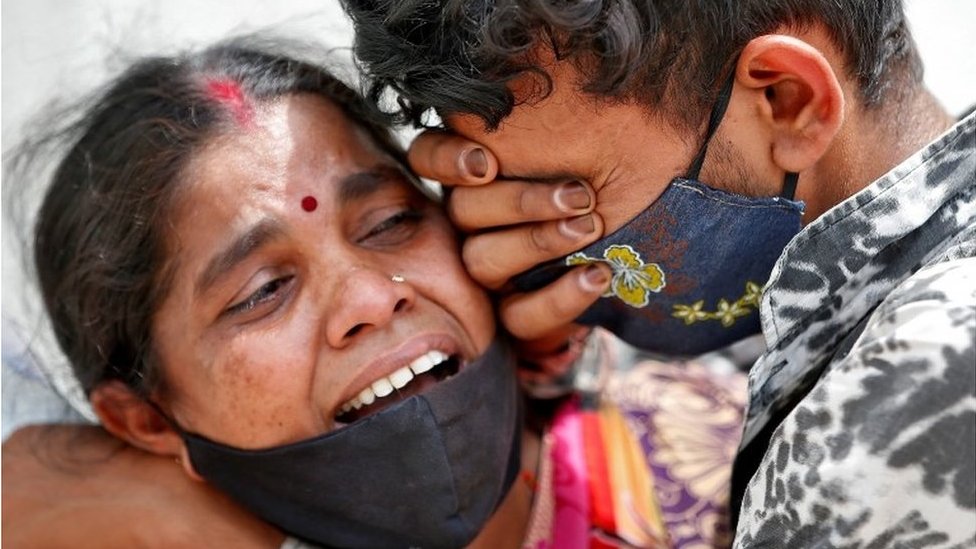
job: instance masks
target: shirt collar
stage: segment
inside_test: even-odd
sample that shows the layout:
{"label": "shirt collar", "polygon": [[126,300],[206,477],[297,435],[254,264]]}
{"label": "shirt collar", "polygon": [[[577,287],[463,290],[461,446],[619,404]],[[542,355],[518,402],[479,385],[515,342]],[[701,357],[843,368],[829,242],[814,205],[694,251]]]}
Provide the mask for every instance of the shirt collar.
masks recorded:
{"label": "shirt collar", "polygon": [[837,344],[899,284],[945,251],[954,236],[976,221],[976,114],[971,114],[885,175],[809,224],[791,241],[775,265],[762,298],[760,313],[767,350],[750,371],[749,406],[743,443],[748,443],[776,411],[784,407],[813,382],[836,351]]}
{"label": "shirt collar", "polygon": [[[788,245],[774,267],[761,304],[762,325],[768,349],[776,348],[802,332],[813,317],[832,301],[843,287],[855,286],[877,274],[869,266],[878,251],[891,245],[923,226],[945,204],[975,183],[972,169],[976,124],[976,114],[970,114],[934,141],[864,189],[834,207],[804,228]],[[949,224],[932,229],[944,229],[948,234],[935,235],[946,241],[957,228]]]}

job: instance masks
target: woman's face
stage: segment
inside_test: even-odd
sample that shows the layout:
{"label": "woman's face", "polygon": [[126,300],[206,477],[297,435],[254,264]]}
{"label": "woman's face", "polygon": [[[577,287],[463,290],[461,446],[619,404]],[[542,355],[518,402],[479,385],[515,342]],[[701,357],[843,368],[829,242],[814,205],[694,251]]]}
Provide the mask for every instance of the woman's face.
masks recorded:
{"label": "woman's face", "polygon": [[[426,388],[456,367],[455,357],[462,363],[484,352],[495,333],[489,300],[464,272],[453,231],[440,209],[410,185],[401,168],[335,106],[313,95],[297,95],[260,106],[248,122],[205,148],[189,166],[185,186],[174,212],[167,244],[174,270],[172,289],[153,319],[153,340],[162,365],[166,391],[158,397],[181,428],[236,447],[259,448],[291,442],[325,432]],[[388,383],[400,387],[384,398]]]}

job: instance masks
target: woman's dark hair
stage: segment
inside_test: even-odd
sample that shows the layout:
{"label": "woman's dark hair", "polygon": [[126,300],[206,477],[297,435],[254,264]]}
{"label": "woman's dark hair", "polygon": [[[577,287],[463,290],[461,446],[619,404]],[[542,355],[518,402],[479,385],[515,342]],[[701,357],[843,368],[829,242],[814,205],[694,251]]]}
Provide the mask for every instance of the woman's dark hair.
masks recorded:
{"label": "woman's dark hair", "polygon": [[171,209],[186,177],[186,167],[196,152],[245,117],[251,105],[301,93],[317,94],[341,108],[350,118],[363,126],[383,149],[401,159],[402,153],[386,126],[369,120],[370,111],[359,95],[321,67],[251,45],[252,41],[235,41],[180,56],[145,58],[135,63],[99,93],[77,122],[69,128],[69,149],[56,168],[35,225],[34,259],[43,299],[56,336],[86,394],[106,380],[120,380],[144,396],[161,387],[150,331],[153,316],[171,284],[165,245]]}
{"label": "woman's dark hair", "polygon": [[749,40],[782,27],[800,28],[815,24],[822,25],[844,56],[848,73],[858,84],[864,105],[877,106],[891,89],[921,81],[921,64],[909,32],[901,0],[345,0],[341,0],[356,30],[355,54],[371,81],[367,97],[379,104],[391,91],[399,103],[398,120],[422,126],[425,113],[433,107],[440,115],[474,114],[492,130],[511,112],[516,100],[505,84],[525,73],[535,73],[543,77],[543,92],[550,83],[543,68],[531,53],[537,45],[549,46],[557,58],[574,62],[583,75],[582,90],[598,96],[662,108],[667,117],[695,128],[703,120],[719,90],[723,75]]}

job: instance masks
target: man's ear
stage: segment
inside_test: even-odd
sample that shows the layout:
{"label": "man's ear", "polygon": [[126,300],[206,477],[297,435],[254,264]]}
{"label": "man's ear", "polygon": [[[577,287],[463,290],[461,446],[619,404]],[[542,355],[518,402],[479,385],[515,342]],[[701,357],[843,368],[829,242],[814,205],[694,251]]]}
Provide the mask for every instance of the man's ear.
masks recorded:
{"label": "man's ear", "polygon": [[825,153],[839,130],[844,118],[844,94],[837,76],[829,62],[821,52],[809,44],[793,37],[782,35],[764,35],[750,41],[741,53],[736,69],[736,80],[738,84],[762,93],[754,94],[758,103],[758,114],[771,130],[772,161],[786,172],[800,172],[814,165]]}
{"label": "man's ear", "polygon": [[104,428],[115,436],[138,448],[154,454],[175,457],[192,479],[203,480],[192,467],[185,444],[180,436],[158,410],[120,381],[110,381],[101,384],[92,391],[90,401]]}

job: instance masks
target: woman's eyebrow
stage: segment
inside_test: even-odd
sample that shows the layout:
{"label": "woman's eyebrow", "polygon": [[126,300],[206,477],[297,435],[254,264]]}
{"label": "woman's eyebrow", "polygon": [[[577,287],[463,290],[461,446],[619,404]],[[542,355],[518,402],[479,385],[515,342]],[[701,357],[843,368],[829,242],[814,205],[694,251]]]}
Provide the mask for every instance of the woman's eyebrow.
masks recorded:
{"label": "woman's eyebrow", "polygon": [[271,218],[264,218],[238,236],[227,246],[212,257],[205,268],[197,279],[195,287],[195,294],[200,295],[212,286],[220,276],[229,271],[262,246],[281,235],[284,231],[279,222]]}
{"label": "woman's eyebrow", "polygon": [[353,173],[344,177],[339,181],[338,192],[339,205],[343,205],[370,195],[385,187],[395,184],[402,184],[406,182],[406,175],[399,169],[393,166],[385,165],[379,165],[367,170]]}

